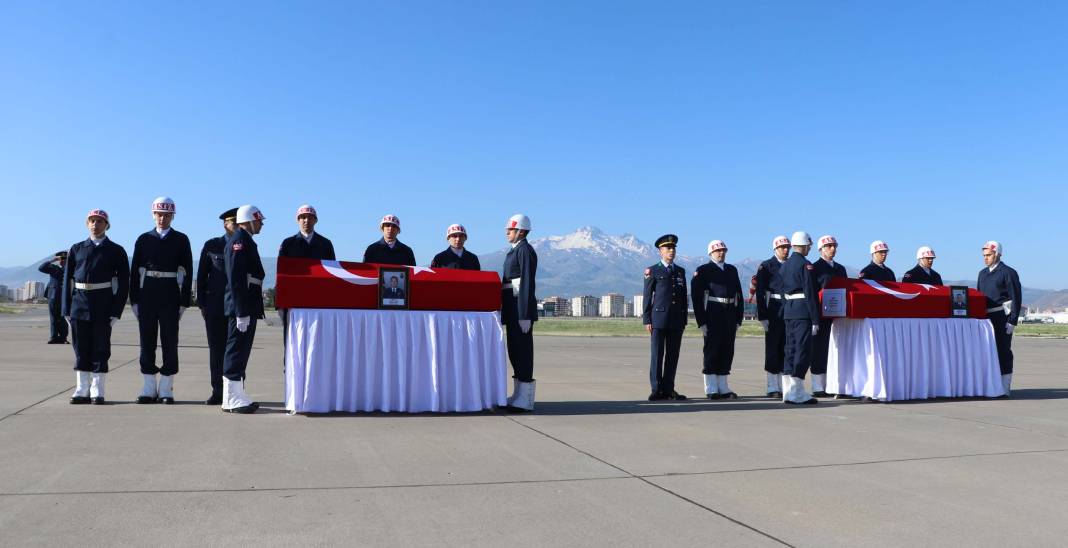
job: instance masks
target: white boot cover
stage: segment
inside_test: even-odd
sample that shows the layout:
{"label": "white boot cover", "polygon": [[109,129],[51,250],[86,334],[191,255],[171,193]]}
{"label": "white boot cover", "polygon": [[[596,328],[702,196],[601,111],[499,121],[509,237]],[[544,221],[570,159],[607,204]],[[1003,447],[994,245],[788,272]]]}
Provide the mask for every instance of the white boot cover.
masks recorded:
{"label": "white boot cover", "polygon": [[234,409],[251,405],[252,401],[245,393],[242,381],[232,381],[224,376],[223,397],[222,409]]}
{"label": "white boot cover", "polygon": [[720,394],[727,394],[731,392],[731,391],[728,385],[728,379],[729,375],[717,375],[718,390]]}
{"label": "white boot cover", "polygon": [[1001,376],[1002,384],[1004,389],[1004,393],[1006,396],[1010,395],[1011,390],[1012,374],[1005,374]]}
{"label": "white boot cover", "polygon": [[90,397],[96,398],[98,397],[105,398],[105,383],[106,373],[92,373],[90,392]]}
{"label": "white boot cover", "polygon": [[803,403],[812,399],[811,394],[804,389],[804,380],[796,377],[790,377],[790,386],[789,397],[783,397],[795,403]]}
{"label": "white boot cover", "polygon": [[780,374],[783,402],[787,401],[792,391],[792,377],[786,374]]}
{"label": "white boot cover", "polygon": [[173,398],[173,391],[174,375],[168,376],[161,375],[159,380],[158,391],[158,396],[161,398]]}
{"label": "white boot cover", "polygon": [[716,375],[705,374],[704,376],[705,391],[706,395],[718,395],[720,392],[719,387],[719,383]]}
{"label": "white boot cover", "polygon": [[156,376],[153,374],[143,374],[144,381],[142,390],[140,396],[152,398],[156,398],[158,395]]}
{"label": "white boot cover", "polygon": [[513,384],[512,395],[507,398],[507,405],[511,406],[518,395],[519,387],[519,381],[513,377]]}
{"label": "white boot cover", "polygon": [[535,391],[536,381],[529,382],[518,382],[517,392],[518,394],[513,401],[512,406],[523,410],[531,411],[534,409],[535,397]]}
{"label": "white boot cover", "polygon": [[767,393],[778,392],[782,392],[781,383],[781,379],[779,374],[771,373],[766,373],[767,379],[767,386],[766,391]]}
{"label": "white boot cover", "polygon": [[814,374],[812,377],[812,388],[813,392],[817,392],[826,391],[826,375],[822,374],[818,375]]}
{"label": "white boot cover", "polygon": [[71,395],[74,397],[88,397],[90,393],[91,378],[92,374],[91,372],[76,370],[76,385],[74,393]]}

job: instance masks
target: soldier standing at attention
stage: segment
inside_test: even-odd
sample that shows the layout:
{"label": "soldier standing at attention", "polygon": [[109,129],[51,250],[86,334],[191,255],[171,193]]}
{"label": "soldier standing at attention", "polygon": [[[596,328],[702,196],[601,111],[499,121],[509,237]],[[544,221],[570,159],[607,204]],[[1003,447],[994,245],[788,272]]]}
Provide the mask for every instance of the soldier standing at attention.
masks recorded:
{"label": "soldier standing at attention", "polygon": [[449,244],[449,248],[436,255],[431,262],[431,268],[445,268],[469,270],[481,270],[480,263],[478,257],[465,249],[465,243],[467,239],[467,234],[464,226],[460,224],[454,224],[447,227],[446,237]]}
{"label": "soldier standing at attention", "polygon": [[785,326],[782,316],[782,291],[779,270],[786,260],[790,250],[790,240],[785,236],[777,236],[773,241],[773,256],[760,264],[755,275],[756,281],[755,299],[757,307],[757,317],[765,331],[765,356],[764,367],[767,379],[766,395],[770,398],[781,398],[783,394],[781,380],[783,371],[785,344]]}
{"label": "soldier standing at attention", "polygon": [[221,405],[223,384],[223,357],[225,350],[227,335],[227,320],[224,310],[224,296],[226,285],[225,258],[225,240],[234,232],[237,208],[233,208],[223,213],[218,218],[223,221],[224,236],[213,238],[205,242],[200,255],[197,274],[197,300],[205,325],[209,350],[209,363],[211,394],[204,404],[209,405]]}
{"label": "soldier standing at attention", "polygon": [[394,215],[385,215],[380,222],[380,227],[383,237],[379,240],[369,245],[365,251],[363,262],[368,263],[415,266],[416,262],[413,251],[406,245],[399,241],[397,237],[401,231],[399,218]]}
{"label": "soldier standing at attention", "polygon": [[678,237],[671,233],[657,239],[655,244],[662,259],[644,271],[643,322],[650,337],[651,346],[650,377],[651,392],[648,399],[652,401],[663,400],[686,400],[685,396],[677,392],[674,386],[683,333],[688,320],[687,305],[687,281],[684,269],[674,264]]}
{"label": "soldier standing at attention", "polygon": [[804,257],[810,252],[812,241],[807,232],[799,231],[792,234],[791,241],[793,251],[780,271],[783,286],[784,316],[786,332],[785,361],[783,379],[783,402],[787,404],[815,404],[819,402],[804,389],[804,378],[811,365],[812,355],[812,339],[819,331],[820,308],[818,290],[815,279],[812,273],[814,266]]}
{"label": "soldier standing at attention", "polygon": [[944,284],[940,274],[933,270],[933,264],[936,257],[934,250],[930,247],[925,246],[918,248],[917,255],[917,266],[905,273],[901,282],[924,284],[940,286]]}
{"label": "soldier standing at attention", "polygon": [[993,326],[996,345],[1002,377],[1002,382],[1006,398],[1010,395],[1013,370],[1012,336],[1021,311],[1022,286],[1017,272],[1002,262],[1003,248],[998,241],[989,241],[984,244],[982,251],[985,266],[978,274],[977,289],[987,297],[988,318]]}
{"label": "soldier standing at attention", "polygon": [[708,250],[711,261],[697,268],[692,279],[690,291],[696,322],[704,337],[703,358],[703,371],[706,396],[710,399],[736,399],[737,395],[729,389],[728,380],[733,360],[737,330],[743,319],[742,291],[737,268],[724,262],[728,249],[723,240],[714,240],[709,243]]}
{"label": "soldier standing at attention", "polygon": [[514,393],[508,400],[508,409],[520,411],[530,411],[534,410],[536,381],[533,377],[533,324],[538,318],[535,292],[536,288],[537,254],[526,238],[532,228],[531,221],[525,214],[515,214],[506,223],[506,237],[511,247],[505,258],[502,273],[502,303],[501,320],[506,330],[507,353],[513,368]]}
{"label": "soldier standing at attention", "polygon": [[228,321],[227,339],[223,365],[223,387],[222,410],[229,413],[252,414],[260,407],[248,397],[244,389],[247,366],[255,336],[257,320],[264,317],[262,284],[265,274],[257,246],[251,236],[259,233],[266,218],[256,206],[246,205],[238,208],[236,216],[237,229],[226,240],[225,257],[226,281],[224,306]]}
{"label": "soldier standing at attention", "polygon": [[[811,370],[812,374],[812,388],[814,397],[830,397],[826,390],[826,376],[829,346],[830,331],[833,319],[821,317],[819,321],[819,329],[815,336],[813,345],[814,353]],[[848,277],[845,267],[834,261],[838,245],[835,237],[831,235],[825,235],[818,240],[820,259],[813,264],[812,275],[815,279],[817,288],[821,291],[833,277]]]}
{"label": "soldier standing at attention", "polygon": [[876,240],[870,244],[870,252],[872,260],[869,264],[860,271],[859,278],[877,281],[896,281],[896,277],[894,273],[885,263],[889,250],[888,244],[880,240]]}

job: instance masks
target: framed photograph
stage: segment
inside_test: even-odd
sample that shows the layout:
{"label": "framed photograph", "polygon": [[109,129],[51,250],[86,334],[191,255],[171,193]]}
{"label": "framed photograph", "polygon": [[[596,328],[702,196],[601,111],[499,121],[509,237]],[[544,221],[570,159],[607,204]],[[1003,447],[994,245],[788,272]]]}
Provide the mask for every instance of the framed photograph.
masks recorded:
{"label": "framed photograph", "polygon": [[379,309],[409,309],[409,272],[407,268],[379,268]]}
{"label": "framed photograph", "polygon": [[967,318],[969,309],[968,302],[968,287],[964,286],[950,286],[951,308],[951,317],[962,318]]}

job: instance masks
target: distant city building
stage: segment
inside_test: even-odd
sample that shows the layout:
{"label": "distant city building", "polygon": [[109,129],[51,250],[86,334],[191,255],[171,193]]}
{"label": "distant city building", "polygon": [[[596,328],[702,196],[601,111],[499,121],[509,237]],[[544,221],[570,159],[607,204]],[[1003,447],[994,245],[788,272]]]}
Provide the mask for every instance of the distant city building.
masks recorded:
{"label": "distant city building", "polygon": [[632,314],[637,317],[641,317],[643,315],[644,307],[644,295],[635,295],[633,298]]}
{"label": "distant city building", "polygon": [[617,293],[611,293],[601,296],[598,314],[602,317],[622,317],[624,313],[624,299],[622,295]]}
{"label": "distant city building", "polygon": [[624,305],[624,317],[630,317],[634,316],[634,310],[632,302],[626,302]]}
{"label": "distant city building", "polygon": [[11,300],[8,287],[5,285],[0,284],[0,300]]}
{"label": "distant city building", "polygon": [[571,315],[577,317],[594,317],[598,315],[599,303],[598,298],[591,296],[581,296],[571,298]]}
{"label": "distant city building", "polygon": [[21,302],[26,300],[25,293],[25,287],[19,287],[15,289],[15,295],[13,300],[17,302]]}
{"label": "distant city building", "polygon": [[28,281],[24,283],[25,300],[33,300],[42,298],[44,294],[45,284],[39,281]]}
{"label": "distant city building", "polygon": [[559,317],[571,315],[571,305],[570,300],[559,296],[551,296],[546,298],[542,301],[544,306],[546,307],[546,315],[548,315],[548,310],[551,307],[555,316]]}

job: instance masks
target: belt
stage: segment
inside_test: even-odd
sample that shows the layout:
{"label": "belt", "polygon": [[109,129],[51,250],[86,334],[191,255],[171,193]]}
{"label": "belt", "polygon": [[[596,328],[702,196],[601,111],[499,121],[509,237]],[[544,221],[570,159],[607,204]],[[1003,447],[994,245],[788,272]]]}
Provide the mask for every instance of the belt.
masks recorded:
{"label": "belt", "polygon": [[707,298],[707,302],[715,302],[727,305],[732,305],[736,304],[735,299],[731,298],[725,298],[709,296]]}
{"label": "belt", "polygon": [[251,285],[255,285],[262,286],[263,280],[261,279],[255,278],[250,275],[247,275],[248,284]]}
{"label": "belt", "polygon": [[522,278],[517,278],[513,279],[507,280],[502,280],[502,291],[509,290],[510,288],[512,296],[517,296],[519,291],[520,285],[522,281]]}
{"label": "belt", "polygon": [[1013,305],[1013,300],[1008,300],[995,307],[987,309],[987,313],[992,313],[1001,311],[1008,315]]}
{"label": "belt", "polygon": [[783,298],[781,294],[771,293],[767,293],[768,298],[773,299],[781,300]]}
{"label": "belt", "polygon": [[794,294],[785,294],[784,293],[783,298],[787,300],[793,300],[802,299],[806,298],[804,293],[796,293]]}
{"label": "belt", "polygon": [[177,278],[178,272],[168,272],[149,270],[145,270],[145,277],[158,278]]}
{"label": "belt", "polygon": [[112,288],[112,282],[93,283],[89,283],[75,282],[75,289],[90,291],[93,290],[108,289]]}

